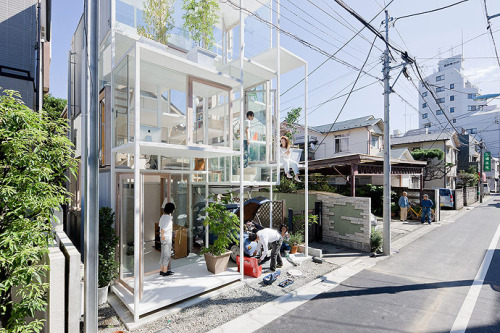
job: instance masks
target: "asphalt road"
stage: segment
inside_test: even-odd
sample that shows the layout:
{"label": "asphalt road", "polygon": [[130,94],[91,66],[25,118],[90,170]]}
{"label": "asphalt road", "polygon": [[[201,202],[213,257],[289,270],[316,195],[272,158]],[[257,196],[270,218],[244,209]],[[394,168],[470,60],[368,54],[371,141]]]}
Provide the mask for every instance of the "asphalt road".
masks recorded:
{"label": "asphalt road", "polygon": [[[305,332],[310,333],[331,332],[450,332],[452,328],[459,332],[466,328],[466,332],[500,332],[500,241],[492,242],[500,225],[500,194],[451,223],[426,226],[433,230],[371,268],[363,271],[346,280],[338,286],[316,297],[260,329],[256,332]],[[479,272],[484,259],[491,256],[491,262],[482,278],[485,282],[470,288],[475,279],[482,279]]]}

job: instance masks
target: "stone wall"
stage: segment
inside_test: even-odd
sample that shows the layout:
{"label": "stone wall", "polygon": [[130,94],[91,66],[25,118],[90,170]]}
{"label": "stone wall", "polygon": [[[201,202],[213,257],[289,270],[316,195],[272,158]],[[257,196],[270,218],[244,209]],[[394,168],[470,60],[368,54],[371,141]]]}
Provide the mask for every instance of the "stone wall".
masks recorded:
{"label": "stone wall", "polygon": [[464,205],[467,206],[468,206],[476,202],[477,202],[478,198],[477,197],[477,188],[475,187],[467,187],[465,188],[464,189]]}
{"label": "stone wall", "polygon": [[316,192],[317,200],[322,201],[323,205],[322,219],[323,221],[323,241],[329,243],[335,244],[367,252],[370,252],[370,236],[371,230],[370,221],[371,199],[362,197],[346,197],[324,192]]}
{"label": "stone wall", "polygon": [[455,205],[454,209],[457,210],[462,209],[464,206],[464,192],[462,188],[459,188],[453,191],[454,199],[454,205]]}

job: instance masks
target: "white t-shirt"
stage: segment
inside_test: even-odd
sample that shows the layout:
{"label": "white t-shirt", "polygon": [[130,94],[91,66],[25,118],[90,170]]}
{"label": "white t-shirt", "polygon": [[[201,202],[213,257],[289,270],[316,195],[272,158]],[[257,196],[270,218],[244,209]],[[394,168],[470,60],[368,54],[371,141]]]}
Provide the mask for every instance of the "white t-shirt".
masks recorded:
{"label": "white t-shirt", "polygon": [[162,215],[159,221],[159,228],[164,231],[164,235],[166,239],[168,239],[172,238],[173,225],[172,221],[172,217],[173,216],[164,214],[165,215]]}
{"label": "white t-shirt", "polygon": [[[276,230],[268,228],[264,228],[266,229],[258,230],[257,234],[259,238],[258,244],[262,246],[263,248],[262,254],[260,259],[263,260],[266,258],[268,251],[268,245],[270,242],[274,242],[279,240],[282,237],[280,233]],[[280,250],[279,248],[278,251]]]}
{"label": "white t-shirt", "polygon": [[247,130],[248,132],[248,137],[244,136],[244,140],[251,140],[252,136],[250,131],[251,125],[251,121],[248,119],[246,119],[245,122],[245,134],[246,136]]}

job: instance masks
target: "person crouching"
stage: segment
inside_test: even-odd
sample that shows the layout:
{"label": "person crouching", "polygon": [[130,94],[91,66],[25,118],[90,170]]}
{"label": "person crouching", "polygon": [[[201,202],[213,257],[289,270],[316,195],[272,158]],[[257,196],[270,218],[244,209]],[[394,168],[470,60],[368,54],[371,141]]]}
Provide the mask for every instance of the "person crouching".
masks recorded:
{"label": "person crouching", "polygon": [[262,252],[261,256],[259,260],[259,264],[261,264],[267,256],[268,252],[268,246],[271,245],[271,255],[270,270],[273,271],[283,266],[283,263],[280,251],[283,240],[280,232],[276,230],[268,228],[264,228],[256,233],[251,233],[249,236],[249,241],[258,241],[258,248],[262,245]]}

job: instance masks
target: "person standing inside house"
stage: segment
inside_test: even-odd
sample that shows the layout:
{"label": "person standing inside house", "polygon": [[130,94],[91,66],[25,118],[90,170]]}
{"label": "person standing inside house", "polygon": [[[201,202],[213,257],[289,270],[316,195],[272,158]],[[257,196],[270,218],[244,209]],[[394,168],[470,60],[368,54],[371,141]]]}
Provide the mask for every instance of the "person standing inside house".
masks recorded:
{"label": "person standing inside house", "polygon": [[433,205],[433,204],[432,200],[428,199],[428,195],[424,193],[423,198],[423,199],[421,203],[422,210],[421,217],[421,222],[423,225],[426,220],[428,221],[428,224],[431,224],[431,209]]}
{"label": "person standing inside house", "polygon": [[398,206],[399,204],[400,210],[400,220],[402,221],[406,221],[407,217],[408,210],[409,206],[409,202],[407,196],[407,192],[403,192],[402,196],[399,199]]}
{"label": "person standing inside house", "polygon": [[262,252],[261,256],[259,260],[259,264],[261,264],[267,256],[268,252],[268,246],[271,245],[271,255],[270,270],[273,271],[283,266],[283,263],[280,251],[283,239],[280,232],[276,230],[268,228],[264,228],[256,233],[251,233],[249,236],[249,241],[258,241],[258,248],[262,245]]}
{"label": "person standing inside house", "polygon": [[245,130],[244,143],[243,141],[244,149],[244,168],[248,167],[249,155],[249,144],[251,140],[251,123],[254,119],[254,112],[249,110],[246,114],[246,118],[244,126]]}
{"label": "person standing inside house", "polygon": [[280,139],[280,161],[283,168],[286,174],[287,178],[292,178],[290,172],[290,168],[292,168],[294,175],[294,181],[301,182],[298,176],[299,172],[298,163],[294,160],[291,159],[290,143],[288,137],[282,136]]}
{"label": "person standing inside house", "polygon": [[171,270],[171,261],[172,241],[173,223],[172,218],[172,214],[175,210],[175,203],[166,203],[163,209],[164,213],[159,221],[160,234],[161,244],[161,254],[160,263],[161,267],[160,274],[162,276],[169,276],[173,274]]}

